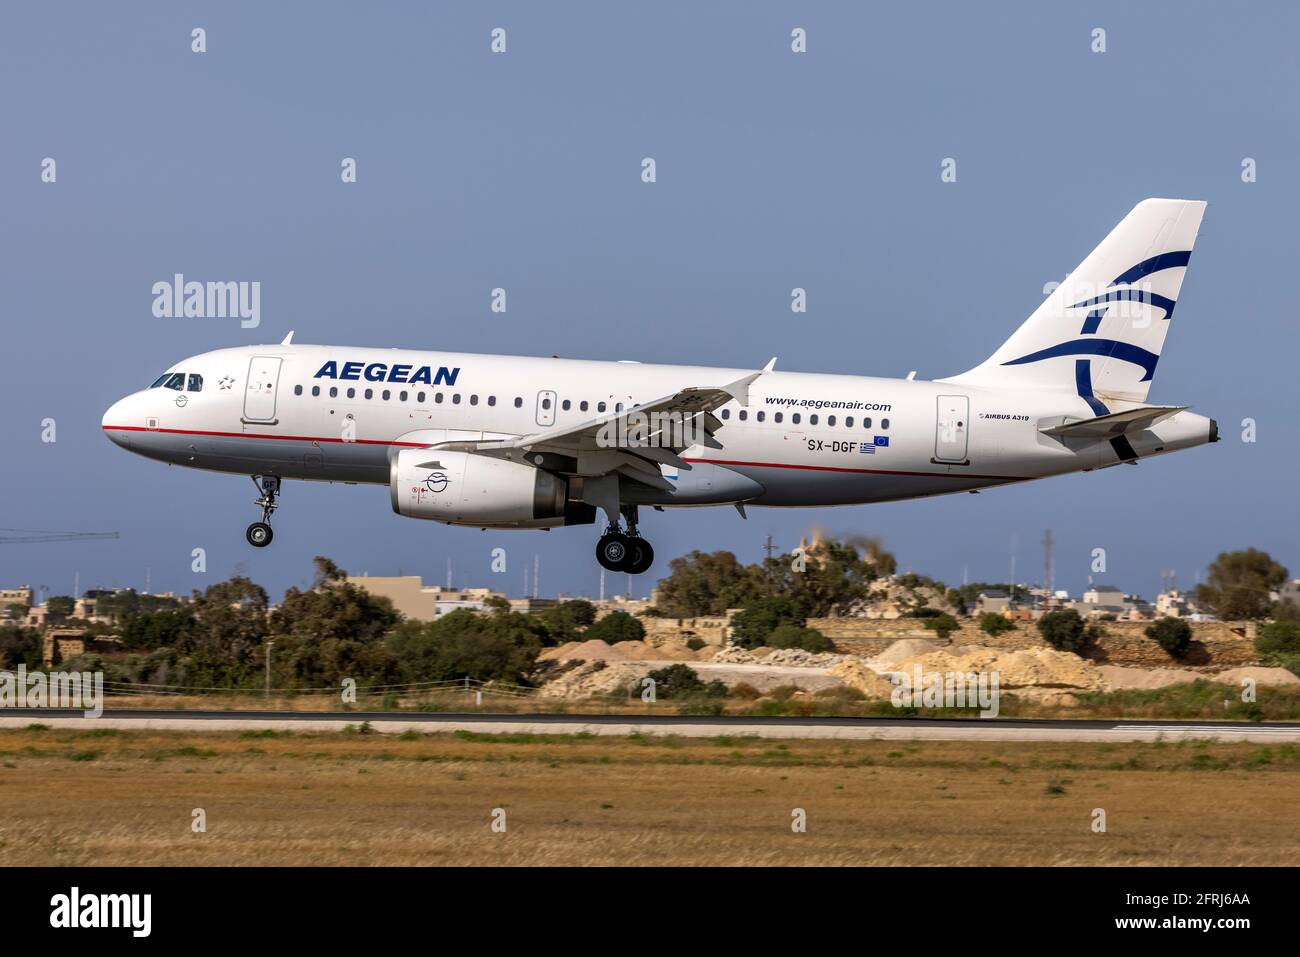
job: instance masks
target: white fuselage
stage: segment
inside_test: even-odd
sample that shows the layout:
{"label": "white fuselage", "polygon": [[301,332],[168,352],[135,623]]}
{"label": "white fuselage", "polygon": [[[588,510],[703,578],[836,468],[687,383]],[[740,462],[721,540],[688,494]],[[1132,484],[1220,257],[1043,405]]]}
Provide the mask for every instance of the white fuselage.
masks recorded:
{"label": "white fuselage", "polygon": [[[149,458],[200,469],[336,482],[388,484],[390,452],[445,441],[517,436],[560,429],[670,395],[687,386],[716,386],[735,381],[753,370],[598,361],[286,344],[225,349],[196,356],[173,366],[173,380],[133,393],[110,407],[102,426],[113,442]],[[1215,440],[1212,420],[1183,410],[1126,439],[1128,457],[1108,441],[1058,440],[1039,430],[1095,416],[1083,398],[1070,391],[985,390],[953,383],[771,371],[752,382],[746,407],[733,402],[719,409],[721,450],[695,446],[682,453],[691,470],[663,469],[674,490],[632,489],[626,499],[637,504],[672,506],[744,503],[760,506],[817,506],[880,502],[969,490],[1117,464],[1124,457],[1142,458]],[[175,373],[185,375],[177,390]]]}

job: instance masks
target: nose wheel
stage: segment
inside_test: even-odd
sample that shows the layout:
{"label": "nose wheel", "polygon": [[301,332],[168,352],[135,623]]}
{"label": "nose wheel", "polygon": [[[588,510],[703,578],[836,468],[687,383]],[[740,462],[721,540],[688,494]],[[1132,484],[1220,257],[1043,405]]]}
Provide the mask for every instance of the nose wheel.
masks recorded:
{"label": "nose wheel", "polygon": [[649,542],[640,537],[637,527],[635,506],[628,506],[623,509],[629,528],[625,533],[616,525],[611,525],[599,539],[596,546],[596,559],[604,569],[632,574],[642,574],[650,568],[654,560],[654,552]]}
{"label": "nose wheel", "polygon": [[278,476],[256,475],[251,478],[261,495],[254,503],[262,509],[262,520],[249,525],[246,531],[246,539],[250,545],[261,548],[269,545],[273,538],[273,530],[270,524],[271,515],[278,506],[276,500],[280,492],[281,482]]}

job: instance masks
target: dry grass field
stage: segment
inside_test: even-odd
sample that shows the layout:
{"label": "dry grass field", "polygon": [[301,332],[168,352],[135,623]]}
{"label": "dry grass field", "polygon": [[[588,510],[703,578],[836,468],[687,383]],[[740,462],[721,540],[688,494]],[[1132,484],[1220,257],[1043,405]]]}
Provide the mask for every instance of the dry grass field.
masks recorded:
{"label": "dry grass field", "polygon": [[[317,865],[1084,864],[1300,865],[1300,750],[1293,745],[1207,744],[982,744],[545,736],[341,733],[66,731],[35,728],[0,731],[0,857],[9,865],[313,864]],[[1091,831],[1094,807],[1107,812],[1107,833]],[[807,832],[792,832],[792,810],[806,810]],[[206,833],[190,829],[195,807],[206,812]],[[506,832],[491,830],[495,808],[505,810]]]}

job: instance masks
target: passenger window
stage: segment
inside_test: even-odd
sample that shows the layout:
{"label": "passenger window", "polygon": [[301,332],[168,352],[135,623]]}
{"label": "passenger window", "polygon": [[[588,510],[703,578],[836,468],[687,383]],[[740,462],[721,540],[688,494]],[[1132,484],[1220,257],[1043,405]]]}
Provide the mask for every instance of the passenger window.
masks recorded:
{"label": "passenger window", "polygon": [[435,399],[435,403],[440,404],[444,401],[444,393],[436,393],[434,397]]}
{"label": "passenger window", "polygon": [[167,380],[163,387],[181,392],[184,388],[185,382],[185,375],[182,373],[173,373]]}
{"label": "passenger window", "polygon": [[783,413],[777,411],[774,415],[774,421],[777,423],[781,423],[783,420]]}
{"label": "passenger window", "polygon": [[606,410],[606,403],[602,401],[598,402],[597,409],[598,413],[604,413]]}
{"label": "passenger window", "polygon": [[409,394],[407,391],[403,390],[404,391],[399,392],[399,401],[405,402],[408,400]]}
{"label": "passenger window", "polygon": [[355,398],[356,392],[355,388],[349,387],[346,394],[347,398],[351,399]]}
{"label": "passenger window", "polygon": [[496,403],[496,398],[494,395],[488,397],[488,401],[487,403],[489,407],[494,407]]}
{"label": "passenger window", "polygon": [[872,426],[872,418],[863,418],[863,427],[866,429],[870,429]]}
{"label": "passenger window", "polygon": [[886,418],[881,420],[881,429],[888,429],[890,425],[890,420]]}
{"label": "passenger window", "polygon": [[721,419],[725,420],[729,419],[730,415],[730,410],[724,408],[721,412]]}
{"label": "passenger window", "polygon": [[615,409],[615,413],[621,413],[623,410],[623,405],[621,402],[616,404]]}
{"label": "passenger window", "polygon": [[747,421],[747,411],[742,409],[738,413],[738,417],[740,421]]}
{"label": "passenger window", "polygon": [[522,407],[522,397],[516,397],[514,401],[514,407],[518,408]]}
{"label": "passenger window", "polygon": [[835,426],[836,422],[836,416],[830,415],[827,420],[828,426]]}
{"label": "passenger window", "polygon": [[303,386],[299,384],[294,386],[294,392],[295,396],[301,396],[303,393]]}
{"label": "passenger window", "polygon": [[470,397],[470,404],[476,406],[478,403],[478,398],[477,394],[472,394]]}
{"label": "passenger window", "polygon": [[758,411],[756,414],[756,420],[760,422],[764,421],[765,417],[765,411]]}
{"label": "passenger window", "polygon": [[320,393],[320,386],[312,386],[312,397],[319,397]]}
{"label": "passenger window", "polygon": [[548,398],[543,398],[542,405],[543,410],[549,410],[551,407],[551,400]]}
{"label": "passenger window", "polygon": [[331,387],[329,391],[329,396],[332,398],[336,398],[338,395],[338,387]]}
{"label": "passenger window", "polygon": [[848,428],[852,428],[854,421],[853,417],[849,416],[851,417],[846,417],[845,422],[845,426]]}
{"label": "passenger window", "polygon": [[800,424],[801,420],[801,415],[798,413],[792,413],[792,424]]}
{"label": "passenger window", "polygon": [[817,425],[819,417],[815,414],[811,414],[809,417],[809,423],[812,425]]}
{"label": "passenger window", "polygon": [[416,400],[418,403],[423,404],[426,398],[426,393],[422,391],[417,393]]}
{"label": "passenger window", "polygon": [[580,411],[584,412],[588,411],[589,405],[588,400],[581,400],[579,407]]}
{"label": "passenger window", "polygon": [[461,395],[458,393],[452,395],[452,404],[460,404],[461,399]]}
{"label": "passenger window", "polygon": [[373,389],[368,388],[364,390],[364,399],[369,400],[373,398]]}
{"label": "passenger window", "polygon": [[188,381],[187,391],[192,392],[201,392],[203,385],[203,377],[198,374],[189,374]]}
{"label": "passenger window", "polygon": [[562,410],[567,411],[571,410],[571,401],[567,399],[562,401],[561,406]]}

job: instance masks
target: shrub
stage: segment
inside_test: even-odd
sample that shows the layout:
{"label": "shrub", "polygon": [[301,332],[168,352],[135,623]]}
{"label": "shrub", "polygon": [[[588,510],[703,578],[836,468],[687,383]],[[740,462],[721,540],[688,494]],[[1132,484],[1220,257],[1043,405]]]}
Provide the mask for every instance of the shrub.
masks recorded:
{"label": "shrub", "polygon": [[686,698],[695,696],[704,697],[724,697],[728,689],[721,681],[703,682],[695,671],[685,664],[676,663],[667,667],[650,672],[648,676],[654,681],[656,699]]}
{"label": "shrub", "polygon": [[1262,659],[1273,659],[1289,655],[1300,655],[1300,621],[1292,620],[1279,620],[1262,625],[1259,629],[1255,642],[1255,649]]}
{"label": "shrub", "polygon": [[925,618],[923,623],[926,628],[934,631],[939,638],[947,639],[949,635],[960,627],[960,623],[951,615],[946,613],[940,613],[932,617]]}
{"label": "shrub", "polygon": [[705,643],[700,637],[691,637],[686,642],[686,647],[693,651],[697,651],[705,647]]}
{"label": "shrub", "polygon": [[619,642],[645,639],[645,629],[642,623],[633,616],[623,611],[614,611],[592,624],[583,634],[586,639],[600,639],[611,645]]}
{"label": "shrub", "polygon": [[1171,617],[1163,617],[1146,628],[1143,632],[1172,657],[1180,657],[1185,654],[1190,644],[1192,632],[1190,626],[1185,620]]}
{"label": "shrub", "polygon": [[1073,608],[1046,613],[1039,619],[1037,626],[1044,639],[1056,650],[1076,653],[1087,644],[1087,638],[1084,619]]}
{"label": "shrub", "polygon": [[988,612],[981,615],[979,621],[979,626],[982,631],[990,636],[994,636],[1015,630],[1016,626],[1013,622],[1004,616],[993,612]]}
{"label": "shrub", "polygon": [[762,697],[762,693],[755,687],[747,683],[742,682],[737,684],[730,689],[730,694],[732,697],[744,700],[754,700]]}
{"label": "shrub", "polygon": [[830,651],[833,643],[819,631],[793,624],[782,624],[773,629],[768,635],[766,643],[769,647],[779,649],[796,648],[815,653]]}
{"label": "shrub", "polygon": [[769,634],[779,626],[789,624],[803,626],[804,616],[794,601],[784,596],[768,596],[753,601],[732,619],[732,643],[747,650],[767,645]]}

